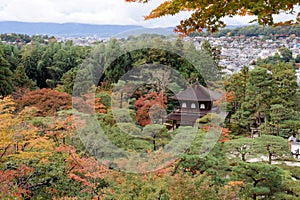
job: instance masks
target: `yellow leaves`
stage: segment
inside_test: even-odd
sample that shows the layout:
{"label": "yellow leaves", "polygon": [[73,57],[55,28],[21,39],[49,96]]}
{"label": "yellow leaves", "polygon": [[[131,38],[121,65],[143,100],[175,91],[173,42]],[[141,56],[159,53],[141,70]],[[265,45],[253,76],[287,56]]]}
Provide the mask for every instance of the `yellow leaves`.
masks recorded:
{"label": "yellow leaves", "polygon": [[0,114],[12,114],[15,110],[15,104],[13,100],[10,96],[5,96],[7,97],[2,98],[2,96],[0,96]]}
{"label": "yellow leaves", "polygon": [[13,132],[12,129],[6,129],[8,130],[3,129],[7,127],[8,128],[9,128],[12,126],[9,125],[5,126],[1,126],[0,131],[0,146],[1,148],[1,143],[4,143],[5,140],[7,142],[12,141],[13,136]]}
{"label": "yellow leaves", "polygon": [[49,140],[47,137],[39,137],[33,140],[31,140],[31,142],[28,147],[27,149],[30,149],[34,151],[39,151],[41,150],[45,152],[52,152],[54,149],[54,143],[50,141]]}
{"label": "yellow leaves", "polygon": [[3,145],[11,144],[9,150],[6,151],[6,155],[5,156],[10,159],[25,160],[31,160],[29,159],[36,160],[45,159],[51,155],[54,149],[54,143],[50,141],[47,137],[41,137],[37,136],[35,130],[21,130],[17,137],[14,134],[14,137],[10,139],[7,143],[3,143]]}
{"label": "yellow leaves", "polygon": [[2,99],[0,97],[0,141],[2,141],[6,139],[12,137],[9,135],[11,135],[14,122],[13,118],[13,114],[12,114],[15,110],[15,104],[11,97],[8,96]]}
{"label": "yellow leaves", "polygon": [[14,124],[13,113],[15,109],[13,100],[8,96],[0,100],[0,160],[8,150],[12,144],[13,134],[14,136],[13,128]]}
{"label": "yellow leaves", "polygon": [[246,184],[242,181],[229,181],[228,184],[229,187],[243,186]]}
{"label": "yellow leaves", "polygon": [[169,1],[166,1],[153,10],[151,12],[148,16],[145,17],[146,21],[148,19],[152,19],[161,17],[167,15],[174,15],[180,12],[185,11],[194,11],[204,9],[209,7],[213,5],[208,2],[201,2],[203,3],[199,6],[196,1],[180,0],[173,0]]}
{"label": "yellow leaves", "polygon": [[11,160],[21,160],[25,161],[32,160],[39,160],[46,157],[49,157],[50,152],[46,153],[39,153],[31,151],[32,152],[28,151],[30,152],[24,151],[20,151],[14,154],[12,154],[6,157]]}
{"label": "yellow leaves", "polygon": [[243,8],[242,8],[238,10],[237,15],[244,16],[248,15],[252,15],[247,9]]}
{"label": "yellow leaves", "polygon": [[51,153],[55,144],[45,136],[42,137],[37,135],[37,129],[27,121],[32,118],[37,109],[33,108],[26,108],[19,113],[15,115],[13,115],[14,110],[15,112],[14,101],[10,97],[6,97],[0,101],[0,118],[1,122],[0,127],[0,160],[4,158],[12,158],[24,160],[33,159],[39,159],[44,157]]}
{"label": "yellow leaves", "polygon": [[49,157],[44,157],[40,159],[39,164],[44,165],[48,165],[50,162],[48,158]]}
{"label": "yellow leaves", "polygon": [[169,15],[174,15],[181,11],[181,9],[185,6],[181,6],[182,4],[178,2],[174,1],[165,1],[155,9],[151,11],[151,13],[147,16],[144,17],[145,20],[151,19],[158,18],[162,16]]}
{"label": "yellow leaves", "polygon": [[18,119],[21,121],[25,121],[33,118],[38,110],[36,107],[25,107],[18,115]]}

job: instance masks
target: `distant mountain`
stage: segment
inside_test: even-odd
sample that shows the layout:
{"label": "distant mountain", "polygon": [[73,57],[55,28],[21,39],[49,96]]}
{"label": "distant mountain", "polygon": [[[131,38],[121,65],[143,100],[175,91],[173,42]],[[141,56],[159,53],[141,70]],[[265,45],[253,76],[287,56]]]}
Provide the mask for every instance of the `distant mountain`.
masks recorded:
{"label": "distant mountain", "polygon": [[174,28],[172,27],[168,27],[166,28],[144,28],[134,29],[122,32],[115,35],[115,37],[120,38],[125,38],[132,35],[137,36],[138,36],[142,34],[150,34],[167,35],[174,35],[177,33],[174,33]]}
{"label": "distant mountain", "polygon": [[[224,29],[230,29],[239,28],[247,26],[249,26],[249,24],[245,24],[235,25],[229,25],[231,24],[227,25],[226,26]],[[254,23],[253,25],[255,25]]]}
{"label": "distant mountain", "polygon": [[23,22],[8,21],[0,22],[0,33],[16,33],[32,35],[37,35],[35,34],[43,35],[66,36],[96,36],[102,38],[110,37],[117,35],[122,36],[122,37],[131,33],[134,35],[139,35],[143,33],[153,33],[167,35],[174,34],[171,28],[144,28],[143,26],[131,25],[97,25],[93,24],[73,23],[42,23],[44,22],[39,23]]}

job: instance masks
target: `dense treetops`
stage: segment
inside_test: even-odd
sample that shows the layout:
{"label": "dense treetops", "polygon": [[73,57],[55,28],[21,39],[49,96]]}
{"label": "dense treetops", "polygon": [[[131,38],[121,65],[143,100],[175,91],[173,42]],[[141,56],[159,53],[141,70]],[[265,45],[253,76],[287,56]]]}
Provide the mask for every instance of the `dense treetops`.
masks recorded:
{"label": "dense treetops", "polygon": [[[279,49],[279,53],[264,60],[259,60],[251,71],[245,66],[242,70],[228,77],[222,77],[219,73],[222,68],[218,66],[219,51],[211,47],[208,42],[204,42],[200,50],[180,39],[176,40],[154,36],[144,35],[138,37],[133,36],[125,40],[114,39],[95,48],[87,58],[90,48],[76,46],[70,41],[63,43],[53,41],[44,45],[33,43],[29,45],[0,44],[0,91],[0,180],[2,184],[0,198],[7,199],[127,199],[255,199],[263,198],[274,199],[296,199],[300,197],[299,168],[282,165],[270,165],[280,161],[286,160],[295,161],[290,155],[286,139],[292,133],[300,133],[299,87],[296,83],[294,59],[287,48]],[[193,65],[178,55],[189,58],[206,71],[217,89],[220,79],[224,79],[225,88],[223,100],[215,103],[229,113],[223,122],[217,114],[210,114],[196,121],[199,128],[180,127],[174,131],[169,130],[162,124],[162,115],[178,107],[178,102],[170,101],[169,97],[174,95],[175,91],[168,89],[169,83],[176,88],[182,83],[176,80],[177,74],[158,64],[170,65],[189,82],[193,83],[197,80],[204,84],[207,79],[203,79]],[[77,73],[84,75],[85,71],[97,72],[93,66],[100,66],[106,69],[101,77],[94,73],[78,79],[76,87],[84,88],[84,78],[92,79],[95,98],[90,94],[79,91],[73,100],[78,106],[72,106],[72,96],[74,83]],[[184,150],[177,158],[166,163],[167,156],[163,153],[176,138],[176,147]],[[208,141],[218,130],[220,135],[211,151],[200,157],[199,152],[208,148]],[[130,51],[130,45],[142,45],[146,39],[162,49],[146,48]],[[133,74],[130,81],[119,79],[130,70],[140,70],[142,65],[146,70],[141,75]],[[112,142],[114,149],[121,150],[121,155],[112,154],[104,149],[107,141]],[[260,128],[262,136],[254,139],[249,138],[252,127]],[[133,156],[136,160],[119,159],[122,155]],[[258,158],[266,158],[266,162],[248,163]],[[190,146],[186,146],[185,138],[194,137]],[[104,162],[96,159],[98,155],[111,159]],[[123,170],[129,167],[136,173],[127,173]],[[155,81],[141,84],[139,82],[150,79]],[[130,93],[130,88],[138,84],[134,92]],[[139,155],[148,159],[140,160],[134,155]],[[155,64],[154,68],[148,68],[150,64]],[[113,55],[120,55],[114,60]]]}
{"label": "dense treetops", "polygon": [[25,44],[32,42],[47,43],[51,41],[51,40],[53,41],[57,40],[53,36],[49,37],[46,35],[45,36],[37,35],[30,36],[25,34],[9,33],[3,33],[5,34],[0,34],[0,40],[6,42],[10,43]]}

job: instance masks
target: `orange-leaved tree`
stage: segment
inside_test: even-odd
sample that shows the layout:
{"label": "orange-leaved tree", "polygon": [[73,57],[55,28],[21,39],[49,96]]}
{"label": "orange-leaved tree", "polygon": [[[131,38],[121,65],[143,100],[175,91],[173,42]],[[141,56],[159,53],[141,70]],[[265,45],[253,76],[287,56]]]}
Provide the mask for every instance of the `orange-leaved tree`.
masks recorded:
{"label": "orange-leaved tree", "polygon": [[23,107],[28,106],[32,106],[38,108],[39,112],[37,114],[40,116],[50,116],[61,110],[70,109],[72,106],[72,98],[70,94],[60,92],[50,89],[43,88],[43,89],[33,91],[29,92],[25,95],[17,102]]}
{"label": "orange-leaved tree", "polygon": [[13,131],[14,121],[12,120],[13,118],[13,113],[15,110],[15,104],[13,100],[9,97],[8,96],[1,99],[0,100],[0,122],[1,120],[0,127],[0,161],[2,158],[13,144]]}
{"label": "orange-leaved tree", "polygon": [[222,128],[221,131],[222,129],[221,135],[218,141],[222,143],[222,144],[230,140],[230,135],[229,134],[231,131],[227,128]]}
{"label": "orange-leaved tree", "polygon": [[88,93],[89,94],[84,94],[78,97],[73,97],[73,102],[74,108],[80,112],[88,114],[91,114],[95,112],[97,113],[101,113],[106,114],[107,112],[107,108],[102,102],[102,98],[100,97],[95,97],[94,94]]}
{"label": "orange-leaved tree", "polygon": [[29,122],[36,111],[36,108],[26,108],[19,113],[15,113],[15,103],[11,97],[6,97],[0,100],[0,177],[0,181],[2,184],[0,192],[0,198],[9,199],[16,199],[27,198],[32,191],[30,190],[29,177],[33,176],[35,170],[31,167],[27,164],[29,163],[39,162],[50,157],[54,149],[54,143],[46,136],[42,136],[38,135],[37,129],[30,124]]}
{"label": "orange-leaved tree", "polygon": [[[187,0],[166,0],[156,8],[152,10],[148,16],[145,16],[145,19],[153,19],[168,15],[174,15],[180,12],[185,11],[191,12],[191,16],[187,19],[180,20],[180,24],[176,27],[175,31],[179,32],[185,35],[195,31],[200,32],[204,29],[213,32],[225,26],[224,17],[243,16],[248,15],[256,17],[253,21],[261,25],[281,25],[300,24],[300,12],[295,16],[295,20],[275,22],[273,16],[282,13],[295,14],[294,8],[300,5],[299,0],[285,0],[277,1],[279,0],[259,1],[252,0],[226,1],[209,1]],[[124,0],[127,2],[133,2],[146,3],[151,0]]]}
{"label": "orange-leaved tree", "polygon": [[4,170],[0,170],[0,180],[1,184],[0,197],[2,199],[21,199],[28,198],[31,191],[24,187],[23,188],[23,183],[20,181],[19,185],[16,180],[20,180],[33,173],[33,169],[23,164],[13,170],[11,169]]}
{"label": "orange-leaved tree", "polygon": [[105,196],[103,189],[108,185],[104,180],[104,175],[108,173],[109,171],[108,167],[107,167],[96,160],[94,157],[80,156],[77,153],[75,147],[68,145],[62,145],[55,149],[59,152],[66,154],[66,160],[65,158],[66,166],[66,172],[69,178],[75,181],[80,183],[84,188],[82,192],[88,192],[93,197],[99,197],[98,198]]}
{"label": "orange-leaved tree", "polygon": [[14,110],[15,112],[14,101],[10,97],[6,97],[0,101],[0,157],[0,161],[6,157],[6,159],[12,158],[17,159],[23,160],[34,159],[40,159],[50,154],[54,147],[52,141],[48,140],[48,137],[44,136],[39,136],[36,128],[29,123],[28,122],[36,111],[36,109],[32,108],[26,108],[17,114],[13,114]]}
{"label": "orange-leaved tree", "polygon": [[136,118],[139,124],[143,126],[154,123],[156,119],[158,122],[163,116],[163,112],[166,107],[166,101],[167,103],[166,97],[164,97],[162,92],[159,93],[155,92],[151,92],[147,94],[146,94],[138,99],[135,104],[137,111]]}

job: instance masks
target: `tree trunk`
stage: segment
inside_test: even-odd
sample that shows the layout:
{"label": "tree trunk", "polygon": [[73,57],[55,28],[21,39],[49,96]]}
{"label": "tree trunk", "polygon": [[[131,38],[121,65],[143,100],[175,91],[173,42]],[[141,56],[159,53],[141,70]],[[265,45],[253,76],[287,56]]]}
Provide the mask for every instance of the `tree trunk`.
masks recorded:
{"label": "tree trunk", "polygon": [[8,144],[4,149],[0,157],[0,161],[5,154],[7,150],[10,146],[12,144]]}
{"label": "tree trunk", "polygon": [[268,153],[268,164],[271,164],[272,160],[272,153],[270,149],[270,145],[269,144],[265,146],[268,147],[266,149]]}
{"label": "tree trunk", "polygon": [[123,96],[123,92],[121,92],[120,103],[120,108],[122,108]]}
{"label": "tree trunk", "polygon": [[247,154],[243,153],[242,154],[242,161],[245,162],[246,160],[245,155]]}
{"label": "tree trunk", "polygon": [[156,134],[154,134],[153,137],[153,151],[156,151],[156,140],[155,137],[156,139]]}
{"label": "tree trunk", "polygon": [[259,111],[258,114],[258,128],[261,124],[261,116]]}
{"label": "tree trunk", "polygon": [[269,153],[269,159],[268,164],[273,164],[271,163],[272,161],[272,153]]}

